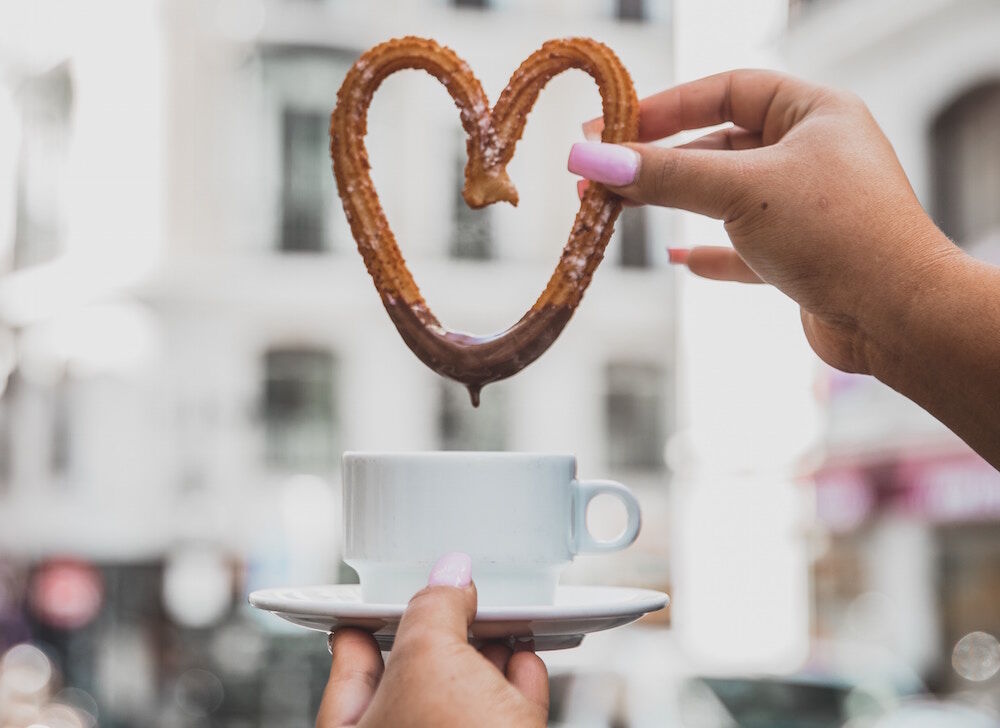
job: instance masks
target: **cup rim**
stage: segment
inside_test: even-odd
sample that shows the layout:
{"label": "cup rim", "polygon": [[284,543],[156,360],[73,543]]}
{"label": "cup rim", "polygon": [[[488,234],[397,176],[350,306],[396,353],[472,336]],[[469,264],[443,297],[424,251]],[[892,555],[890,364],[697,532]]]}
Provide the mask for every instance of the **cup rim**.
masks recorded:
{"label": "cup rim", "polygon": [[394,461],[413,460],[429,461],[438,460],[449,460],[453,461],[472,460],[480,462],[485,460],[558,461],[575,461],[576,457],[573,453],[516,451],[345,451],[342,456],[342,462],[346,463],[351,461],[366,460]]}

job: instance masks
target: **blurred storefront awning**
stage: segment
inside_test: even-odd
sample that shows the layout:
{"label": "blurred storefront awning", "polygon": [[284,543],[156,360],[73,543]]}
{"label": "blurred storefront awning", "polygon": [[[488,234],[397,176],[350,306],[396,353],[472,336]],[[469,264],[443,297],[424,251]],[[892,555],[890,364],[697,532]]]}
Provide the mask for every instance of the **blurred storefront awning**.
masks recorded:
{"label": "blurred storefront awning", "polygon": [[901,462],[897,469],[897,479],[906,486],[901,493],[900,507],[906,512],[933,522],[961,522],[1000,519],[1000,473],[976,455],[970,454],[941,460],[910,460]]}
{"label": "blurred storefront awning", "polygon": [[929,523],[946,524],[1000,520],[1000,473],[971,450],[928,451],[915,449],[854,462],[829,461],[815,473],[817,519],[822,525],[834,532],[852,531],[870,518],[889,513],[907,516]]}

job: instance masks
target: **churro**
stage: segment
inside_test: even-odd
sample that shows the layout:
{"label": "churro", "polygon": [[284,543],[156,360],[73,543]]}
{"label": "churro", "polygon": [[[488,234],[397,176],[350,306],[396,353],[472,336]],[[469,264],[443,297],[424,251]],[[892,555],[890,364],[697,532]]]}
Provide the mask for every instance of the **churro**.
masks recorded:
{"label": "churro", "polygon": [[508,330],[485,337],[451,331],[443,326],[428,307],[404,261],[369,174],[369,159],[364,143],[369,103],[384,78],[401,69],[422,69],[440,80],[456,103],[467,138],[467,162],[463,195],[467,204],[476,209],[502,200],[517,205],[518,194],[506,171],[531,110],[541,90],[553,76],[574,67],[594,77],[602,98],[605,142],[620,143],[636,140],[638,127],[638,100],[628,73],[611,49],[591,39],[576,38],[548,41],[519,66],[492,110],[482,87],[466,63],[451,50],[428,39],[406,37],[385,42],[364,53],[350,69],[340,89],[331,121],[331,153],[338,190],[354,237],[388,313],[408,347],[432,370],[466,385],[475,406],[483,385],[514,375],[541,355],[560,334],[582,297],[602,257],[621,207],[621,199],[599,184],[590,184],[584,194],[566,245],[546,287],[527,313]]}

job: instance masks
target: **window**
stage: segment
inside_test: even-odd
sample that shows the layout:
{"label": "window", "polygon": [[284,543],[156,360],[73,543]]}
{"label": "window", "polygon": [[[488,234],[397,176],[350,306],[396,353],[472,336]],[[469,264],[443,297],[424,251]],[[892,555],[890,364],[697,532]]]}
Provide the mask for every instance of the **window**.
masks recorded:
{"label": "window", "polygon": [[504,385],[489,384],[483,389],[481,405],[477,408],[472,407],[468,392],[464,386],[442,378],[440,386],[440,404],[438,426],[442,450],[480,450],[485,451],[504,450],[507,445],[508,402]]}
{"label": "window", "polygon": [[978,87],[964,94],[941,113],[933,125],[932,134],[934,150],[935,210],[938,223],[947,234],[961,244],[970,244],[1000,232],[1000,79]]}
{"label": "window", "polygon": [[605,417],[608,463],[611,468],[648,471],[658,471],[664,468],[664,451],[667,433],[666,427],[665,378],[662,368],[653,364],[624,362],[609,364],[606,370]]}
{"label": "window", "polygon": [[456,144],[456,152],[453,158],[453,196],[452,233],[449,252],[453,258],[472,260],[487,260],[493,257],[493,240],[490,208],[475,210],[468,206],[462,195],[465,178],[466,152],[464,131],[461,136],[461,144]]}
{"label": "window", "polygon": [[261,117],[267,143],[260,152],[266,166],[262,179],[281,180],[274,193],[273,246],[280,251],[313,253],[332,250],[350,239],[346,221],[340,209],[331,166],[329,148],[329,122],[335,93],[356,55],[350,52],[325,48],[276,46],[263,49],[260,65],[261,81],[267,113]]}
{"label": "window", "polygon": [[64,372],[51,382],[40,383],[24,379],[16,369],[8,375],[5,386],[0,381],[0,493],[16,476],[16,460],[29,462],[32,470],[51,477],[51,482],[60,487],[66,486],[74,464],[73,398],[79,382]]}
{"label": "window", "polygon": [[644,4],[643,0],[617,0],[616,17],[622,20],[641,21],[646,19]]}
{"label": "window", "polygon": [[824,4],[828,0],[789,0],[788,17],[790,21],[797,21],[802,15],[811,10],[813,6]]}
{"label": "window", "polygon": [[70,471],[72,450],[72,432],[71,427],[72,405],[71,401],[73,385],[68,374],[64,373],[57,381],[52,384],[50,396],[52,414],[50,464],[53,475],[64,476]]}
{"label": "window", "polygon": [[282,222],[280,249],[284,251],[322,251],[329,247],[327,236],[327,222],[331,212],[330,205],[333,195],[328,148],[328,115],[319,112],[285,109],[282,120]]}
{"label": "window", "polygon": [[268,464],[279,468],[298,471],[325,470],[335,466],[337,459],[335,408],[335,362],[331,353],[320,349],[300,348],[270,349],[264,356],[263,412],[266,458]]}
{"label": "window", "polygon": [[650,264],[648,248],[647,221],[646,210],[643,206],[635,208],[624,208],[619,219],[618,227],[619,231],[619,261],[621,266],[627,268],[648,268]]}
{"label": "window", "polygon": [[6,386],[0,389],[0,495],[8,487],[14,473],[13,463],[14,449],[14,408],[18,390],[19,376],[16,370],[7,375]]}
{"label": "window", "polygon": [[45,262],[55,257],[59,252],[64,234],[65,216],[65,171],[68,154],[73,94],[73,87],[68,65],[64,64],[44,74],[33,78],[24,83],[19,92],[22,117],[22,135],[18,162],[14,254],[14,266],[18,268]]}

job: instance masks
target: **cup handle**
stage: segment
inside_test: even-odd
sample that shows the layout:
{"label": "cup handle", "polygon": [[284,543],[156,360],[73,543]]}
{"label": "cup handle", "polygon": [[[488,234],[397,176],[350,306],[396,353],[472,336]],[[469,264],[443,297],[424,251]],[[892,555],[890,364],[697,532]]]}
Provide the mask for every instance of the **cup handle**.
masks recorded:
{"label": "cup handle", "polygon": [[[607,480],[589,480],[585,481],[575,481],[574,514],[575,553],[588,553],[611,552],[626,548],[636,540],[641,527],[641,514],[638,502],[630,490],[618,482]],[[587,527],[586,517],[588,505],[593,498],[602,494],[609,494],[619,499],[626,509],[627,519],[625,528],[619,536],[610,540],[598,540],[593,537]]]}

